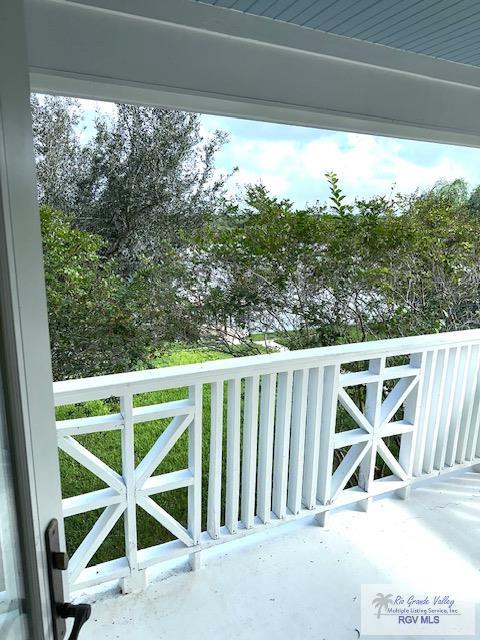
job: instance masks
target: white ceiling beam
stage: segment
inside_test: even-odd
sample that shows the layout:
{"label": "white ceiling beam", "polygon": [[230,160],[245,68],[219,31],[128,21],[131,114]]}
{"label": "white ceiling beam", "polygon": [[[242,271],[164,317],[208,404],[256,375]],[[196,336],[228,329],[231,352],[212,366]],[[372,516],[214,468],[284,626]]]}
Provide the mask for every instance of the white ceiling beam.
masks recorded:
{"label": "white ceiling beam", "polygon": [[85,0],[79,1],[31,0],[27,5],[27,20],[32,89],[40,91],[98,99],[141,103],[285,123],[476,146],[480,146],[480,69],[307,29],[292,25],[182,0]]}

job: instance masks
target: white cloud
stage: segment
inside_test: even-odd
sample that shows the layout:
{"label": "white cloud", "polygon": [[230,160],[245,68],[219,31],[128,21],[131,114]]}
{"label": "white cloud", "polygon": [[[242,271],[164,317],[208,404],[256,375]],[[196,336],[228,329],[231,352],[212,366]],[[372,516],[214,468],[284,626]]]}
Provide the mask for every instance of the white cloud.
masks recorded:
{"label": "white cloud", "polygon": [[97,113],[105,115],[113,115],[115,111],[115,104],[110,102],[96,100],[82,99],[77,99],[83,111],[86,113],[92,112],[93,114]]}
{"label": "white cloud", "polygon": [[[239,168],[230,183],[232,193],[237,194],[239,189],[248,184],[261,182],[276,196],[293,200],[299,206],[328,198],[328,188],[325,178],[325,172],[333,171],[339,175],[342,187],[349,198],[389,194],[393,190],[403,192],[429,188],[439,180],[449,180],[462,177],[474,186],[480,182],[480,149],[474,149],[349,133],[334,132],[209,115],[201,118],[201,134],[206,138],[216,129],[228,131],[229,141],[217,156],[217,174],[230,173],[234,166]],[[100,101],[80,100],[85,116],[81,137],[84,142],[94,133],[93,123],[96,113],[111,115],[115,108],[114,104]]]}
{"label": "white cloud", "polygon": [[[277,196],[290,198],[299,205],[328,197],[325,172],[333,171],[339,175],[343,189],[350,198],[389,194],[392,190],[406,192],[432,187],[438,180],[450,180],[460,177],[475,185],[480,179],[480,150],[419,142],[400,140],[350,133],[338,133],[310,130],[310,138],[292,139],[290,130],[282,140],[282,131],[289,128],[274,125],[274,136],[255,139],[253,131],[257,123],[248,123],[248,134],[243,136],[237,120],[236,126],[230,132],[230,141],[220,155],[218,167],[227,170],[234,166],[239,166],[240,170],[232,179],[242,185],[261,181]],[[214,126],[225,129],[232,120],[216,118]],[[263,123],[262,134],[266,131]]]}

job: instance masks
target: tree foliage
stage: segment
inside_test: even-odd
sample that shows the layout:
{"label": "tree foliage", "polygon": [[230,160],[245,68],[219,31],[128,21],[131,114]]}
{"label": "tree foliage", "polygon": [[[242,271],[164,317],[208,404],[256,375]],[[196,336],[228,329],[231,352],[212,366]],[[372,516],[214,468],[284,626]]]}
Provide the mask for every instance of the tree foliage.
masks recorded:
{"label": "tree foliage", "polygon": [[217,211],[224,199],[224,178],[214,172],[214,157],[225,138],[220,132],[204,140],[201,134],[198,114],[119,104],[111,117],[99,115],[90,131],[82,130],[82,111],[78,102],[73,99],[31,96],[39,198],[41,204],[51,341],[54,371],[57,378],[91,375],[130,369],[148,361],[148,355],[174,340],[196,340],[202,323],[194,297],[195,287],[188,261],[189,240]]}
{"label": "tree foliage", "polygon": [[77,102],[71,99],[32,96],[32,108],[40,203],[74,214],[74,224],[79,228],[99,235],[105,240],[104,253],[119,259],[125,272],[130,274],[144,257],[162,261],[170,246],[181,247],[223,205],[225,176],[215,172],[214,156],[226,140],[225,134],[218,132],[205,138],[201,133],[199,115],[179,111],[132,105],[116,105],[111,115],[98,115],[88,130],[84,127],[86,142],[82,144],[79,132],[82,125],[81,110]]}
{"label": "tree foliage", "polygon": [[205,282],[204,305],[212,326],[217,327],[213,339],[228,351],[232,341],[224,338],[233,335],[243,344],[243,352],[259,350],[248,336],[254,331],[273,332],[282,335],[282,343],[294,348],[476,327],[480,320],[478,301],[480,274],[479,219],[473,193],[470,198],[462,181],[438,186],[426,193],[358,201],[348,206],[336,176],[328,174],[332,204],[301,210],[295,210],[291,202],[271,197],[261,185],[248,189],[245,208],[233,207],[202,236],[197,256]]}
{"label": "tree foliage", "polygon": [[149,347],[150,336],[141,323],[136,324],[132,306],[138,304],[137,294],[140,288],[133,284],[128,284],[116,271],[114,262],[100,258],[100,253],[103,243],[99,237],[73,228],[71,219],[68,215],[43,206],[41,213],[44,259],[53,370],[55,379],[82,376],[86,376],[129,369],[142,359]]}
{"label": "tree foliage", "polygon": [[57,378],[125,370],[148,360],[149,354],[169,341],[182,340],[210,345],[237,355],[260,351],[251,334],[272,332],[290,349],[475,327],[479,325],[480,238],[480,187],[470,192],[463,180],[440,184],[426,192],[348,201],[336,174],[325,175],[331,190],[329,203],[298,209],[288,200],[274,197],[261,185],[250,186],[241,203],[228,198],[224,179],[215,170],[215,156],[226,139],[220,131],[208,138],[203,137],[198,114],[128,105],[116,106],[111,116],[98,116],[86,143],[79,104],[69,99],[32,97],[40,201],[44,206],[42,220],[54,366]]}
{"label": "tree foliage", "polygon": [[33,94],[31,98],[31,106],[39,201],[43,205],[56,209],[70,212],[74,211],[78,200],[77,188],[78,178],[80,174],[80,155],[81,149],[80,138],[82,113],[78,101],[68,98],[45,96],[40,96]]}
{"label": "tree foliage", "polygon": [[127,278],[120,274],[116,259],[103,256],[104,240],[97,235],[73,228],[72,216],[43,206],[41,213],[45,273],[53,370],[55,379],[88,376],[125,371],[148,365],[150,357],[174,339],[195,340],[197,334],[192,319],[195,315],[186,296],[178,289],[176,275],[178,262],[173,255],[165,255],[165,270],[145,259],[132,277]]}

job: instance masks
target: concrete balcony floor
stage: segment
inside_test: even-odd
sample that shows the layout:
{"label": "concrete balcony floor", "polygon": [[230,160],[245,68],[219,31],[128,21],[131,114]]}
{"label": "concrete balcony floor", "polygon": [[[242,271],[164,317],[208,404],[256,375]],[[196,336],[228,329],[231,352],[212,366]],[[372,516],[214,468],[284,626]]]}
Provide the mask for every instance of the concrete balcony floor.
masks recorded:
{"label": "concrete balcony floor", "polygon": [[[332,513],[326,527],[322,529],[310,519],[290,523],[216,548],[205,554],[204,568],[195,572],[180,571],[161,581],[153,582],[139,595],[118,596],[107,592],[96,598],[91,619],[82,632],[82,640],[181,640],[199,639],[260,640],[269,637],[277,639],[356,640],[360,637],[360,587],[362,583],[407,583],[419,587],[429,585],[459,585],[480,596],[480,474],[468,471],[416,485],[409,499],[404,501],[394,496],[375,500],[367,513],[350,509]],[[480,632],[480,617],[477,609],[477,632]]]}

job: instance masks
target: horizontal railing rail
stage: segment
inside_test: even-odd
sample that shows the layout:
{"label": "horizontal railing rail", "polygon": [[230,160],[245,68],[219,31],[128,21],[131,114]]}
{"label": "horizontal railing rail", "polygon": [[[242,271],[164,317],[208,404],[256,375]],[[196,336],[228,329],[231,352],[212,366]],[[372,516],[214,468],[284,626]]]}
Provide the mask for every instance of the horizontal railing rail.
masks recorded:
{"label": "horizontal railing rail", "polygon": [[[196,566],[203,548],[313,513],[323,525],[330,509],[357,502],[366,507],[375,496],[396,490],[405,498],[412,481],[478,462],[480,411],[480,329],[240,358],[54,383],[55,402],[57,406],[115,397],[121,406],[110,414],[57,421],[58,447],[104,482],[106,488],[65,498],[63,504],[65,518],[103,508],[103,512],[71,557],[69,579],[73,589],[122,578],[124,592],[142,588],[147,567],[187,553]],[[121,473],[114,470],[76,439],[79,435],[120,431]],[[137,509],[142,508],[176,539],[141,549],[138,544]],[[89,567],[94,555],[123,515],[125,557]],[[167,421],[153,445],[140,461],[135,461],[135,437],[145,422]],[[188,491],[188,511],[185,527],[162,506],[162,495],[177,488]],[[164,474],[155,472],[185,432],[189,438],[186,466]],[[184,398],[136,406],[135,395],[148,392],[187,388]],[[205,415],[208,419],[208,433],[202,432]],[[383,471],[378,478],[378,460],[382,460]]]}

